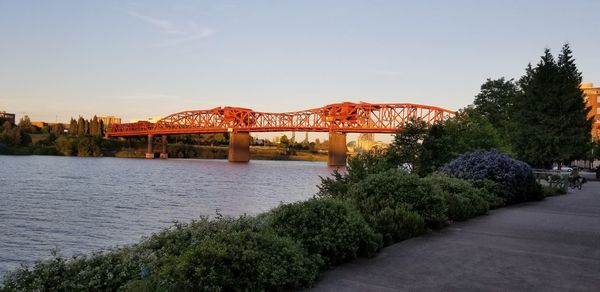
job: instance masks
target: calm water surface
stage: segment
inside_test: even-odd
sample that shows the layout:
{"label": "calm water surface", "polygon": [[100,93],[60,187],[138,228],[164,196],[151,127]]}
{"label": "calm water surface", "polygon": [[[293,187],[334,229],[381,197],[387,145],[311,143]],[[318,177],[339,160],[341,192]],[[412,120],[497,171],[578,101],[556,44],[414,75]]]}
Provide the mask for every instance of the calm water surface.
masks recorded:
{"label": "calm water surface", "polygon": [[324,162],[254,161],[247,164],[236,164],[221,160],[158,160],[103,158],[86,158],[39,156],[0,156],[0,277],[21,264],[31,264],[39,259],[48,258],[53,249],[66,256],[85,253],[113,246],[136,242],[141,238],[171,225],[174,220],[187,221],[202,215],[215,215],[217,210],[224,215],[256,214],[276,206],[281,202],[289,202],[307,199],[316,193],[319,176],[327,176],[331,171]]}

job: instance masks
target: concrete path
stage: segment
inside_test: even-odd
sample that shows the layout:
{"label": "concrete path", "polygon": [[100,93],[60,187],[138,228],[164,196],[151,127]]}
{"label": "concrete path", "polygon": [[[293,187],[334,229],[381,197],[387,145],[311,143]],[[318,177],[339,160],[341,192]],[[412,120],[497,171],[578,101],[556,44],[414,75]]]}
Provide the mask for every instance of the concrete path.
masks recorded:
{"label": "concrete path", "polygon": [[376,257],[371,259],[360,259],[327,272],[317,284],[313,291],[552,291],[600,291],[600,182],[589,182],[579,191],[572,191],[567,195],[549,198],[543,201],[517,205],[492,211],[489,215],[454,224],[428,235],[410,239],[386,248]]}

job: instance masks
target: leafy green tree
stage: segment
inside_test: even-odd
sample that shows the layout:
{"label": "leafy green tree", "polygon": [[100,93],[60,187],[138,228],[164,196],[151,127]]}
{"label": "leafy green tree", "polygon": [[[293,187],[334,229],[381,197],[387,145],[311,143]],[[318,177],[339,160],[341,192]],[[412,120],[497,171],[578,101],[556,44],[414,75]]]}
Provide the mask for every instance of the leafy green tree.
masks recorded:
{"label": "leafy green tree", "polygon": [[290,141],[288,137],[286,136],[288,135],[283,135],[280,139],[280,144],[285,147],[288,147],[290,145]]}
{"label": "leafy green tree", "polygon": [[428,125],[424,121],[416,119],[411,119],[405,124],[404,128],[399,130],[395,135],[393,143],[390,147],[386,154],[386,160],[393,166],[407,169],[409,171],[418,171],[420,162],[420,157],[422,153],[422,143],[428,133]]}
{"label": "leafy green tree", "polygon": [[508,125],[510,121],[510,113],[512,110],[514,100],[520,95],[519,87],[513,79],[506,80],[504,77],[493,80],[488,78],[485,83],[481,85],[480,93],[475,96],[474,105],[474,110],[486,118],[500,133],[504,138],[508,138]]}
{"label": "leafy green tree", "polygon": [[31,132],[32,124],[30,118],[26,115],[22,118],[21,118],[18,124],[18,127],[28,132]]}
{"label": "leafy green tree", "polygon": [[584,158],[591,146],[591,120],[587,117],[589,110],[586,106],[583,93],[579,88],[582,78],[575,64],[569,46],[565,44],[557,62],[547,48],[535,68],[530,65],[526,68],[526,73],[519,82],[523,94],[514,101],[514,108],[512,117],[513,123],[511,129],[514,150],[518,158],[538,167],[550,167],[553,162],[566,163],[579,158]]}
{"label": "leafy green tree", "polygon": [[419,174],[425,175],[430,173],[464,153],[480,150],[498,149],[507,152],[509,151],[508,143],[502,139],[500,135],[496,129],[486,117],[473,108],[468,107],[461,110],[453,117],[441,123],[436,124],[432,126],[423,141],[423,150],[420,162]]}
{"label": "leafy green tree", "polygon": [[65,156],[71,156],[73,153],[75,149],[72,139],[66,136],[59,136],[55,141],[55,146],[58,152]]}

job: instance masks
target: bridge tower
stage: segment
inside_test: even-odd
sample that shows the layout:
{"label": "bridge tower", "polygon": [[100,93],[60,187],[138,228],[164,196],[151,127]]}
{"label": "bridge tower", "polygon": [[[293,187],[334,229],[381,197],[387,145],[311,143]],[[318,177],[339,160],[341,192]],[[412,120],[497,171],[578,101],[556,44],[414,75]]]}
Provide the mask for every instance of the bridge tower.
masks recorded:
{"label": "bridge tower", "polygon": [[147,150],[145,154],[145,158],[150,159],[154,159],[154,154],[153,145],[154,135],[150,134],[147,137]]}
{"label": "bridge tower", "polygon": [[342,166],[346,166],[347,147],[346,144],[346,133],[334,132],[329,132],[328,160],[327,165],[337,167]]}
{"label": "bridge tower", "polygon": [[244,132],[230,131],[229,144],[228,157],[228,161],[233,162],[249,162],[250,158],[250,136],[249,132]]}
{"label": "bridge tower", "polygon": [[[149,134],[147,138],[148,141],[147,146],[147,150],[144,156],[148,159],[153,159],[155,158],[154,147],[154,136],[153,134]],[[162,135],[161,138],[161,147],[160,158],[164,159],[168,158],[167,145],[167,135]]]}

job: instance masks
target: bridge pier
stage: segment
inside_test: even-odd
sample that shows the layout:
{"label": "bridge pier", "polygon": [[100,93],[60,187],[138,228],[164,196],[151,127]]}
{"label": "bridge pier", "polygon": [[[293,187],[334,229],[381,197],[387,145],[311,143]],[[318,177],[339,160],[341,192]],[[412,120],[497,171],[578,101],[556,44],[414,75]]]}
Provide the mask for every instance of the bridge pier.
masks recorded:
{"label": "bridge pier", "polygon": [[145,155],[145,158],[150,159],[154,159],[153,142],[153,138],[155,137],[151,134],[149,134],[147,138],[148,138],[147,151]]}
{"label": "bridge pier", "polygon": [[250,158],[250,134],[247,132],[230,132],[229,141],[228,161],[233,162],[249,162]]}
{"label": "bridge pier", "polygon": [[346,154],[347,150],[346,141],[346,133],[334,132],[329,132],[328,160],[328,166],[346,166]]}
{"label": "bridge pier", "polygon": [[167,145],[167,135],[162,135],[161,140],[161,149],[160,158],[162,159],[166,159],[168,158]]}

